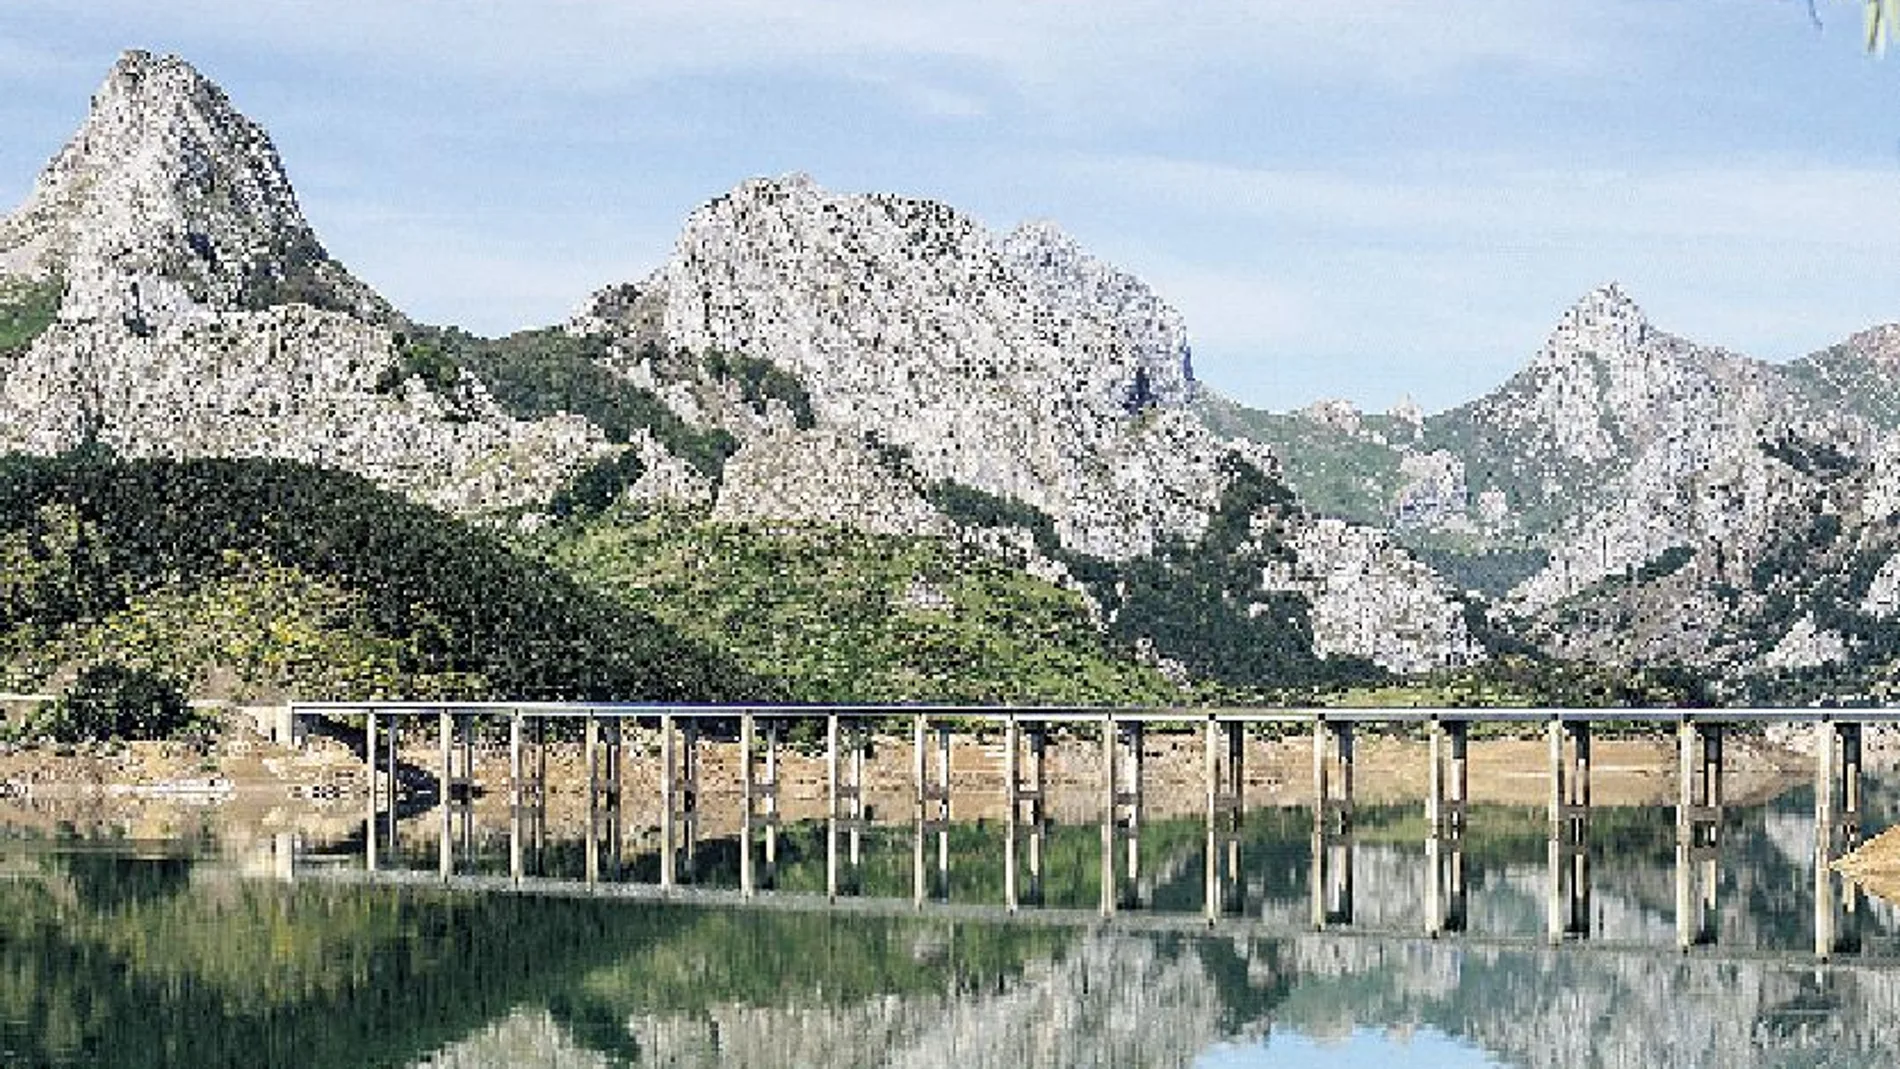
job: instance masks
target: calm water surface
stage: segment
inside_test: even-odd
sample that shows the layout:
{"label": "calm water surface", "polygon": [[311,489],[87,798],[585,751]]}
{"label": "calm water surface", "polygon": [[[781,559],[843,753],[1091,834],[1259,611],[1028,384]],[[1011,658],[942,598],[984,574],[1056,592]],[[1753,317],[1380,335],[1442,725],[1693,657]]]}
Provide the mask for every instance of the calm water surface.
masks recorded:
{"label": "calm water surface", "polygon": [[[1098,922],[1100,828],[1052,827],[1039,892],[1017,920],[1001,916],[1002,830],[994,824],[951,829],[949,879],[921,912],[909,908],[915,843],[909,828],[876,829],[846,884],[864,898],[827,910],[801,894],[825,887],[824,829],[788,827],[761,906],[434,887],[437,815],[411,816],[398,850],[382,850],[383,883],[363,884],[362,839],[298,844],[294,880],[270,877],[283,866],[206,841],[141,842],[12,831],[0,840],[0,1066],[957,1066],[1078,1066],[1893,1065],[1900,1042],[1900,915],[1875,899],[1842,916],[1843,950],[1826,964],[1815,959],[1812,795],[1796,790],[1767,805],[1725,812],[1713,906],[1691,951],[1676,949],[1675,830],[1669,809],[1601,810],[1590,821],[1587,932],[1547,946],[1548,846],[1542,811],[1474,808],[1465,843],[1465,930],[1425,939],[1423,820],[1413,806],[1360,810],[1350,845],[1351,893],[1323,932],[1312,929],[1311,811],[1249,813],[1224,920],[1203,924],[1205,826],[1193,820],[1152,822],[1142,833],[1143,872],[1122,887],[1119,916]],[[458,874],[508,873],[507,829],[458,828]],[[737,887],[737,844],[700,842],[687,876],[698,889]],[[548,839],[528,859],[537,875],[579,878],[586,869],[582,844]],[[658,860],[631,848],[605,865],[610,884],[655,880]],[[1871,781],[1869,831],[1891,824],[1900,792]]]}

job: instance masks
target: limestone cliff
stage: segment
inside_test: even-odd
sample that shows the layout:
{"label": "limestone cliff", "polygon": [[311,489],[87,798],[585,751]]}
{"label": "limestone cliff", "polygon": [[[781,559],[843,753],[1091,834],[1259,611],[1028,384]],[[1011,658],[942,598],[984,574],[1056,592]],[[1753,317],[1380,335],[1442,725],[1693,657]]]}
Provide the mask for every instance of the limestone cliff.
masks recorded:
{"label": "limestone cliff", "polygon": [[[973,521],[930,511],[927,489],[949,483],[1047,517],[1061,552],[1121,563],[1202,538],[1229,485],[1234,456],[1273,473],[1271,453],[1212,434],[1196,417],[1189,341],[1182,316],[1139,280],[1092,257],[1050,223],[1031,224],[1001,237],[948,205],[898,196],[833,194],[802,175],[749,181],[692,213],[666,263],[644,280],[603,288],[569,322],[571,333],[614,339],[616,367],[666,400],[680,419],[723,428],[743,442],[717,492],[716,516],[839,521],[875,531],[935,534]],[[1293,591],[1313,602],[1318,653],[1363,657],[1400,671],[1426,670],[1483,655],[1465,632],[1461,606],[1444,584],[1388,540],[1331,529],[1286,540],[1301,565],[1263,579],[1262,591]],[[703,373],[666,353],[736,354],[787,373],[804,390],[815,429],[789,435],[709,410]],[[1298,529],[1311,519],[1297,512],[1285,522]],[[873,456],[898,478],[878,473]]]}
{"label": "limestone cliff", "polygon": [[605,448],[599,431],[577,417],[511,420],[474,381],[432,387],[402,368],[397,318],[384,301],[328,256],[305,220],[271,141],[261,127],[235,111],[225,94],[181,59],[129,51],[107,77],[78,133],[44,170],[26,204],[0,222],[0,284],[58,288],[57,319],[21,352],[0,355],[0,449],[52,454],[91,441],[129,456],[250,456],[294,459],[357,472],[421,500],[458,512],[483,513],[544,502],[575,467]]}

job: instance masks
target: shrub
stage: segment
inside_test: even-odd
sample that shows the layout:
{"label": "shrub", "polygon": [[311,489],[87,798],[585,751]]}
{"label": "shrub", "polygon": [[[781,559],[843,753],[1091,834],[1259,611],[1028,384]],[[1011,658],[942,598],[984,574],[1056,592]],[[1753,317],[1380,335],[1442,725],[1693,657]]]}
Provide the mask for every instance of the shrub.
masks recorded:
{"label": "shrub", "polygon": [[108,662],[88,667],[79,673],[67,694],[55,704],[40,730],[61,743],[100,739],[151,740],[172,738],[191,726],[193,718],[183,693],[175,683],[154,672]]}

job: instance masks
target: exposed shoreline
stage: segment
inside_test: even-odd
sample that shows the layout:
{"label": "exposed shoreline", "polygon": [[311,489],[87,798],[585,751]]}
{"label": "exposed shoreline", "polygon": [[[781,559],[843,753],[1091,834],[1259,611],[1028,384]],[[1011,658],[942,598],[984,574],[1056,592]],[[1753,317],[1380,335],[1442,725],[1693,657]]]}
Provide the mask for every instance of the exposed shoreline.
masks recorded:
{"label": "exposed shoreline", "polygon": [[[0,751],[0,821],[45,830],[96,828],[138,838],[163,838],[200,831],[240,835],[294,830],[324,838],[343,837],[362,824],[369,781],[361,757],[335,738],[313,736],[303,748],[287,748],[233,731],[203,755],[178,742]],[[1675,740],[1661,736],[1594,739],[1591,804],[1607,808],[1675,804]],[[1472,803],[1540,807],[1549,799],[1548,746],[1542,738],[1477,738],[1470,741],[1469,783]],[[1144,748],[1143,805],[1149,819],[1199,816],[1205,812],[1204,749],[1199,734],[1150,732]],[[1365,806],[1423,801],[1427,788],[1428,746],[1418,738],[1362,732],[1356,745],[1354,799]],[[1311,736],[1247,739],[1244,802],[1248,808],[1310,806],[1313,797]],[[1734,736],[1726,747],[1725,799],[1731,804],[1757,804],[1813,778],[1813,759],[1763,736]],[[1096,738],[1053,738],[1048,751],[1047,812],[1059,822],[1099,820],[1102,751]],[[958,819],[1001,819],[1005,806],[1001,736],[980,737],[952,735],[953,812]],[[865,795],[873,820],[908,821],[915,791],[911,739],[878,736],[865,765]],[[737,742],[700,740],[701,828],[715,834],[737,830],[741,806]],[[657,731],[628,730],[623,769],[623,818],[629,826],[658,825],[660,805]],[[548,744],[547,816],[552,826],[583,826],[587,782],[584,752],[577,741]],[[819,819],[826,815],[824,755],[781,746],[779,812],[785,820]],[[478,739],[474,752],[477,818],[510,806],[506,740]],[[427,807],[440,761],[439,742],[432,730],[407,733],[400,751],[401,791]]]}

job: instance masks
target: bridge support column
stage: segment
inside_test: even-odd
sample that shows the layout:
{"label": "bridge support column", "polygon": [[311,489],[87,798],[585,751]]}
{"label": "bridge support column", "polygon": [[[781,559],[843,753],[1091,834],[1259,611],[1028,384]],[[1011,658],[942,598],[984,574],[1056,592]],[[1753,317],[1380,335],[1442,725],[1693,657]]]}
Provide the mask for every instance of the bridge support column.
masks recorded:
{"label": "bridge support column", "polygon": [[1427,726],[1428,762],[1427,792],[1425,801],[1427,833],[1425,843],[1427,876],[1425,886],[1425,933],[1436,939],[1444,928],[1445,910],[1443,901],[1444,877],[1442,846],[1444,835],[1444,755],[1445,729],[1435,715]]}
{"label": "bridge support column", "polygon": [[1836,948],[1835,936],[1834,877],[1831,866],[1834,859],[1836,822],[1835,801],[1836,788],[1835,771],[1837,736],[1835,724],[1823,719],[1816,724],[1816,777],[1815,788],[1816,810],[1816,854],[1814,867],[1815,953],[1821,960],[1831,957]]}
{"label": "bridge support column", "polygon": [[1046,722],[1032,725],[1029,731],[1029,755],[1032,760],[1032,772],[1024,796],[1027,802],[1027,817],[1030,827],[1027,856],[1028,885],[1024,898],[1038,906],[1044,903],[1043,866],[1047,848],[1048,828],[1046,804],[1047,772],[1046,766],[1048,733]]}
{"label": "bridge support column", "polygon": [[378,781],[379,765],[377,715],[373,710],[365,710],[365,765],[367,773],[367,811],[365,825],[366,859],[366,872],[377,872],[379,861],[378,855],[379,797]]}
{"label": "bridge support column", "polygon": [[739,715],[739,893],[750,898],[759,891],[752,872],[753,792],[757,787],[752,778],[752,714],[748,712]]}
{"label": "bridge support column", "polygon": [[1204,748],[1204,771],[1206,795],[1206,827],[1204,909],[1206,919],[1210,925],[1219,918],[1223,909],[1220,875],[1220,826],[1221,800],[1219,766],[1219,729],[1215,717],[1211,713],[1205,721]]}
{"label": "bridge support column", "polygon": [[584,721],[584,758],[586,777],[585,810],[586,814],[585,879],[590,888],[599,883],[601,863],[598,820],[601,773],[600,726],[598,719],[590,713]]}
{"label": "bridge support column", "polygon": [[1004,881],[1005,909],[1013,914],[1019,907],[1017,852],[1018,822],[1020,814],[1020,729],[1014,712],[1007,714],[1005,725],[1005,807]]}
{"label": "bridge support column", "polygon": [[1111,715],[1102,719],[1101,734],[1102,781],[1100,898],[1099,911],[1103,917],[1111,916],[1116,912],[1117,888],[1114,852],[1116,835],[1117,757],[1116,725]]}
{"label": "bridge support column", "polygon": [[440,833],[438,853],[438,873],[440,880],[446,883],[453,876],[454,862],[451,804],[453,777],[454,731],[454,714],[445,707],[438,712],[440,767],[438,782],[438,800],[440,816]]}
{"label": "bridge support column", "polygon": [[826,841],[826,894],[829,901],[836,902],[839,891],[838,825],[840,814],[840,802],[839,715],[834,711],[826,714],[826,778],[827,818]]}
{"label": "bridge support column", "polygon": [[678,770],[674,720],[671,714],[661,714],[660,721],[661,774],[660,778],[661,810],[660,815],[661,831],[659,883],[663,891],[670,891],[676,884],[677,834],[675,823],[678,806],[676,774]]}
{"label": "bridge support column", "polygon": [[920,712],[913,715],[913,756],[915,788],[914,820],[915,826],[913,865],[913,904],[920,909],[927,898],[925,856],[925,841],[928,819],[928,797],[926,739],[927,729],[926,716]]}
{"label": "bridge support column", "polygon": [[513,710],[510,717],[510,878],[518,887],[524,875],[523,836],[524,773],[523,756],[523,718],[520,710]]}

